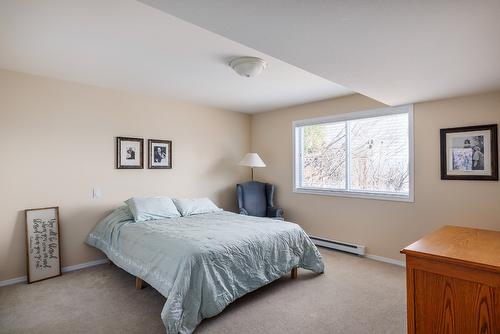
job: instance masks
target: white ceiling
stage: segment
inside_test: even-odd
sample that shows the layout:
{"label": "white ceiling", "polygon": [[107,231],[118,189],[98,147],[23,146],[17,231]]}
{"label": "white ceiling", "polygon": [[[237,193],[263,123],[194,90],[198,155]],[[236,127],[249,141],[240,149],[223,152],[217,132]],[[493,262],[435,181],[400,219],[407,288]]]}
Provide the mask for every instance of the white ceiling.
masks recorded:
{"label": "white ceiling", "polygon": [[243,44],[249,46],[387,104],[395,105],[500,89],[500,0],[379,0],[367,1],[330,0],[314,1],[288,0],[183,0],[140,0],[162,10]]}
{"label": "white ceiling", "polygon": [[[86,0],[78,1],[56,0],[1,0],[0,5],[0,68],[19,71],[121,90],[138,92],[236,111],[249,112],[263,111],[353,93],[343,87],[277,59],[167,14],[161,11],[134,0]],[[231,58],[236,56],[256,56],[265,59],[270,65],[259,77],[249,79],[238,76],[227,64]]]}

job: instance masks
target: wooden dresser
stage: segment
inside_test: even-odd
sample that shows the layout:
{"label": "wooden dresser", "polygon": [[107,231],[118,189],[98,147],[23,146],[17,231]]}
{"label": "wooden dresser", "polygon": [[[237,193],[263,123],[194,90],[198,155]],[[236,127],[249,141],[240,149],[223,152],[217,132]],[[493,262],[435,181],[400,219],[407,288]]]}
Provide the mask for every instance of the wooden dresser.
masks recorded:
{"label": "wooden dresser", "polygon": [[470,334],[481,333],[500,334],[500,232],[453,226],[444,226],[400,251],[406,255],[407,281],[407,301],[408,333],[429,334],[437,333]]}

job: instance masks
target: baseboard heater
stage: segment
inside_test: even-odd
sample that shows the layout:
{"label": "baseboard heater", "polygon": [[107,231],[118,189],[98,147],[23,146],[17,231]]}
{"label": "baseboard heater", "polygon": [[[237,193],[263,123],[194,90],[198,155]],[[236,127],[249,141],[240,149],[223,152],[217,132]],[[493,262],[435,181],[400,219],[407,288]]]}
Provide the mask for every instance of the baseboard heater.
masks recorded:
{"label": "baseboard heater", "polygon": [[365,255],[365,246],[348,243],[339,241],[322,238],[314,236],[310,236],[310,240],[311,239],[315,245],[328,248],[356,254],[361,256]]}

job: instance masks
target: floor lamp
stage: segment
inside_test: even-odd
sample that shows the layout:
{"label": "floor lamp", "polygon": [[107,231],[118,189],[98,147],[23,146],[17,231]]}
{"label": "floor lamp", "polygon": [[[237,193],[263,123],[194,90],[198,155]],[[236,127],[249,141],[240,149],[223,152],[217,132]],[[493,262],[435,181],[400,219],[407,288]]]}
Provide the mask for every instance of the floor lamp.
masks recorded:
{"label": "floor lamp", "polygon": [[261,159],[257,153],[247,153],[239,163],[238,165],[243,166],[251,167],[252,177],[252,182],[254,179],[254,173],[253,169],[256,167],[266,167],[266,165],[262,159]]}

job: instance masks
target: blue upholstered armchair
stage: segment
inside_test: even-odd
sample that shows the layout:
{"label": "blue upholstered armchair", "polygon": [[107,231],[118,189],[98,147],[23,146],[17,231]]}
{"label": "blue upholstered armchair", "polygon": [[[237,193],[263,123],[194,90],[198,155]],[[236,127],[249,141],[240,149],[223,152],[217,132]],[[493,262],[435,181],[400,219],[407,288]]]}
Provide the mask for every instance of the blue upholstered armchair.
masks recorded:
{"label": "blue upholstered armchair", "polygon": [[274,207],[273,201],[274,193],[274,185],[255,181],[251,181],[240,184],[237,184],[237,195],[238,207],[241,214],[260,217],[267,217],[277,219],[283,219],[283,209]]}

